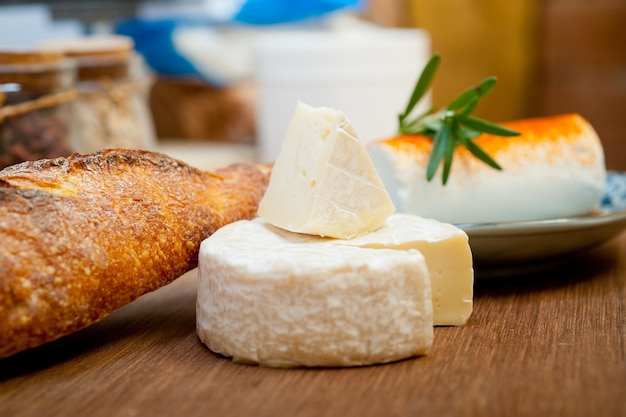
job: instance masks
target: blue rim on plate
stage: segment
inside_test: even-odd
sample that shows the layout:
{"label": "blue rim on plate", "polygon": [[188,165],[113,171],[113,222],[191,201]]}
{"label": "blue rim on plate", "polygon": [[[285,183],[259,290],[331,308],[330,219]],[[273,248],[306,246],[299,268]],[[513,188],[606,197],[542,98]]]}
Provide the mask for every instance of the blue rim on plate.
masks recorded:
{"label": "blue rim on plate", "polygon": [[626,210],[626,173],[616,172],[611,171],[607,173],[605,193],[600,204],[600,209],[607,214],[622,210]]}

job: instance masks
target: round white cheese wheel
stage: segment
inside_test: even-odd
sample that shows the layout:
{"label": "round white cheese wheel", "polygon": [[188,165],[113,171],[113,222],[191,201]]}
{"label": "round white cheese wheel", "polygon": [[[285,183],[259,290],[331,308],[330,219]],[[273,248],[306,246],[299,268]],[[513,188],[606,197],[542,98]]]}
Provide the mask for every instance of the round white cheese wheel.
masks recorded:
{"label": "round white cheese wheel", "polygon": [[197,304],[197,335],[213,351],[232,358],[236,361],[272,366],[355,366],[389,362],[427,353],[433,341],[433,319],[430,282],[424,257],[416,250],[377,249],[334,245],[330,239],[287,232],[260,221],[240,221],[223,227],[202,243],[199,256],[199,274]]}

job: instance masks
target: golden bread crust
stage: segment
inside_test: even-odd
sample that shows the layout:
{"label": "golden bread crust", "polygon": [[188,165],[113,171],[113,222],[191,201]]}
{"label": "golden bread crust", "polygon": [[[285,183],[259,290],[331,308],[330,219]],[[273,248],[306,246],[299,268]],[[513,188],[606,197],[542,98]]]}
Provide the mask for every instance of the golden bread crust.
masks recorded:
{"label": "golden bread crust", "polygon": [[236,220],[253,218],[269,179],[269,168],[237,164],[208,174],[162,154],[133,150],[105,150],[93,154],[21,163],[0,171],[0,311],[0,357],[6,357],[22,350],[42,344],[90,325],[143,294],[165,285],[196,266],[200,243],[220,227]]}

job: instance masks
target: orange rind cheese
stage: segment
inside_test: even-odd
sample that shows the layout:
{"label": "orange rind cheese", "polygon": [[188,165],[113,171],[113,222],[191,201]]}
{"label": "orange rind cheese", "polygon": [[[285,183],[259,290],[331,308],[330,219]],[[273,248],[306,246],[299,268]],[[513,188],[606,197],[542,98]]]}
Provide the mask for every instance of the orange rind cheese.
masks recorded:
{"label": "orange rind cheese", "polygon": [[504,137],[483,134],[475,138],[475,143],[496,160],[503,169],[498,171],[483,163],[461,145],[455,149],[450,176],[446,185],[441,182],[441,166],[432,182],[426,181],[426,169],[433,141],[425,135],[403,135],[370,143],[368,150],[397,210],[452,223],[472,223],[552,219],[590,214],[597,207],[603,193],[606,173],[603,150],[599,137],[589,122],[576,113],[556,116],[526,119],[501,124],[519,132],[520,136]]}

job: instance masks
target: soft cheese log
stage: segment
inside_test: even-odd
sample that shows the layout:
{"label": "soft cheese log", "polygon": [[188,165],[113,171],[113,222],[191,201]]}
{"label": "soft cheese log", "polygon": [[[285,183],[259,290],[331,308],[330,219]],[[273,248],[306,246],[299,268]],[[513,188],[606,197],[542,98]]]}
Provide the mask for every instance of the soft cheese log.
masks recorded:
{"label": "soft cheese log", "polygon": [[211,173],[203,172],[162,154],[127,150],[108,150],[89,155],[74,155],[70,157],[19,164],[0,171],[0,358],[47,342],[85,327],[145,293],[159,288],[196,266],[200,242],[222,226],[239,219],[253,217],[268,181],[268,174],[253,166],[236,165]]}
{"label": "soft cheese log", "polygon": [[215,352],[231,357],[237,361],[255,363],[267,366],[354,366],[388,362],[427,353],[433,341],[432,300],[425,258],[417,251],[361,248],[354,246],[339,246],[325,243],[331,239],[293,233],[277,228],[263,221],[240,221],[224,227],[203,242],[200,249],[197,306],[197,332],[200,340]]}
{"label": "soft cheese log", "polygon": [[380,248],[400,250],[419,250],[425,257],[430,277],[433,302],[434,325],[449,325],[462,326],[468,321],[473,309],[473,289],[474,277],[472,257],[467,234],[453,225],[412,215],[396,213],[391,215],[379,230],[348,240],[333,240],[328,243],[340,245],[350,245],[368,248]]}
{"label": "soft cheese log", "polygon": [[299,101],[289,126],[279,155],[273,167],[269,186],[259,205],[258,214],[272,224],[290,231],[339,238],[347,238],[376,229],[394,209],[390,197],[372,163],[365,147],[358,139],[349,121],[341,111],[326,107],[314,108]]}
{"label": "soft cheese log", "polygon": [[398,211],[414,214],[452,223],[493,222],[548,219],[588,214],[597,207],[605,186],[605,170],[603,150],[599,138],[590,124],[577,113],[557,116],[522,120],[501,124],[522,133],[515,137],[496,137],[484,134],[474,140],[503,167],[502,171],[495,170],[474,157],[462,145],[456,148],[450,176],[445,187],[441,183],[441,166],[436,177],[430,183],[426,179],[426,168],[432,141],[423,135],[407,135],[371,143],[368,150],[377,169]]}

